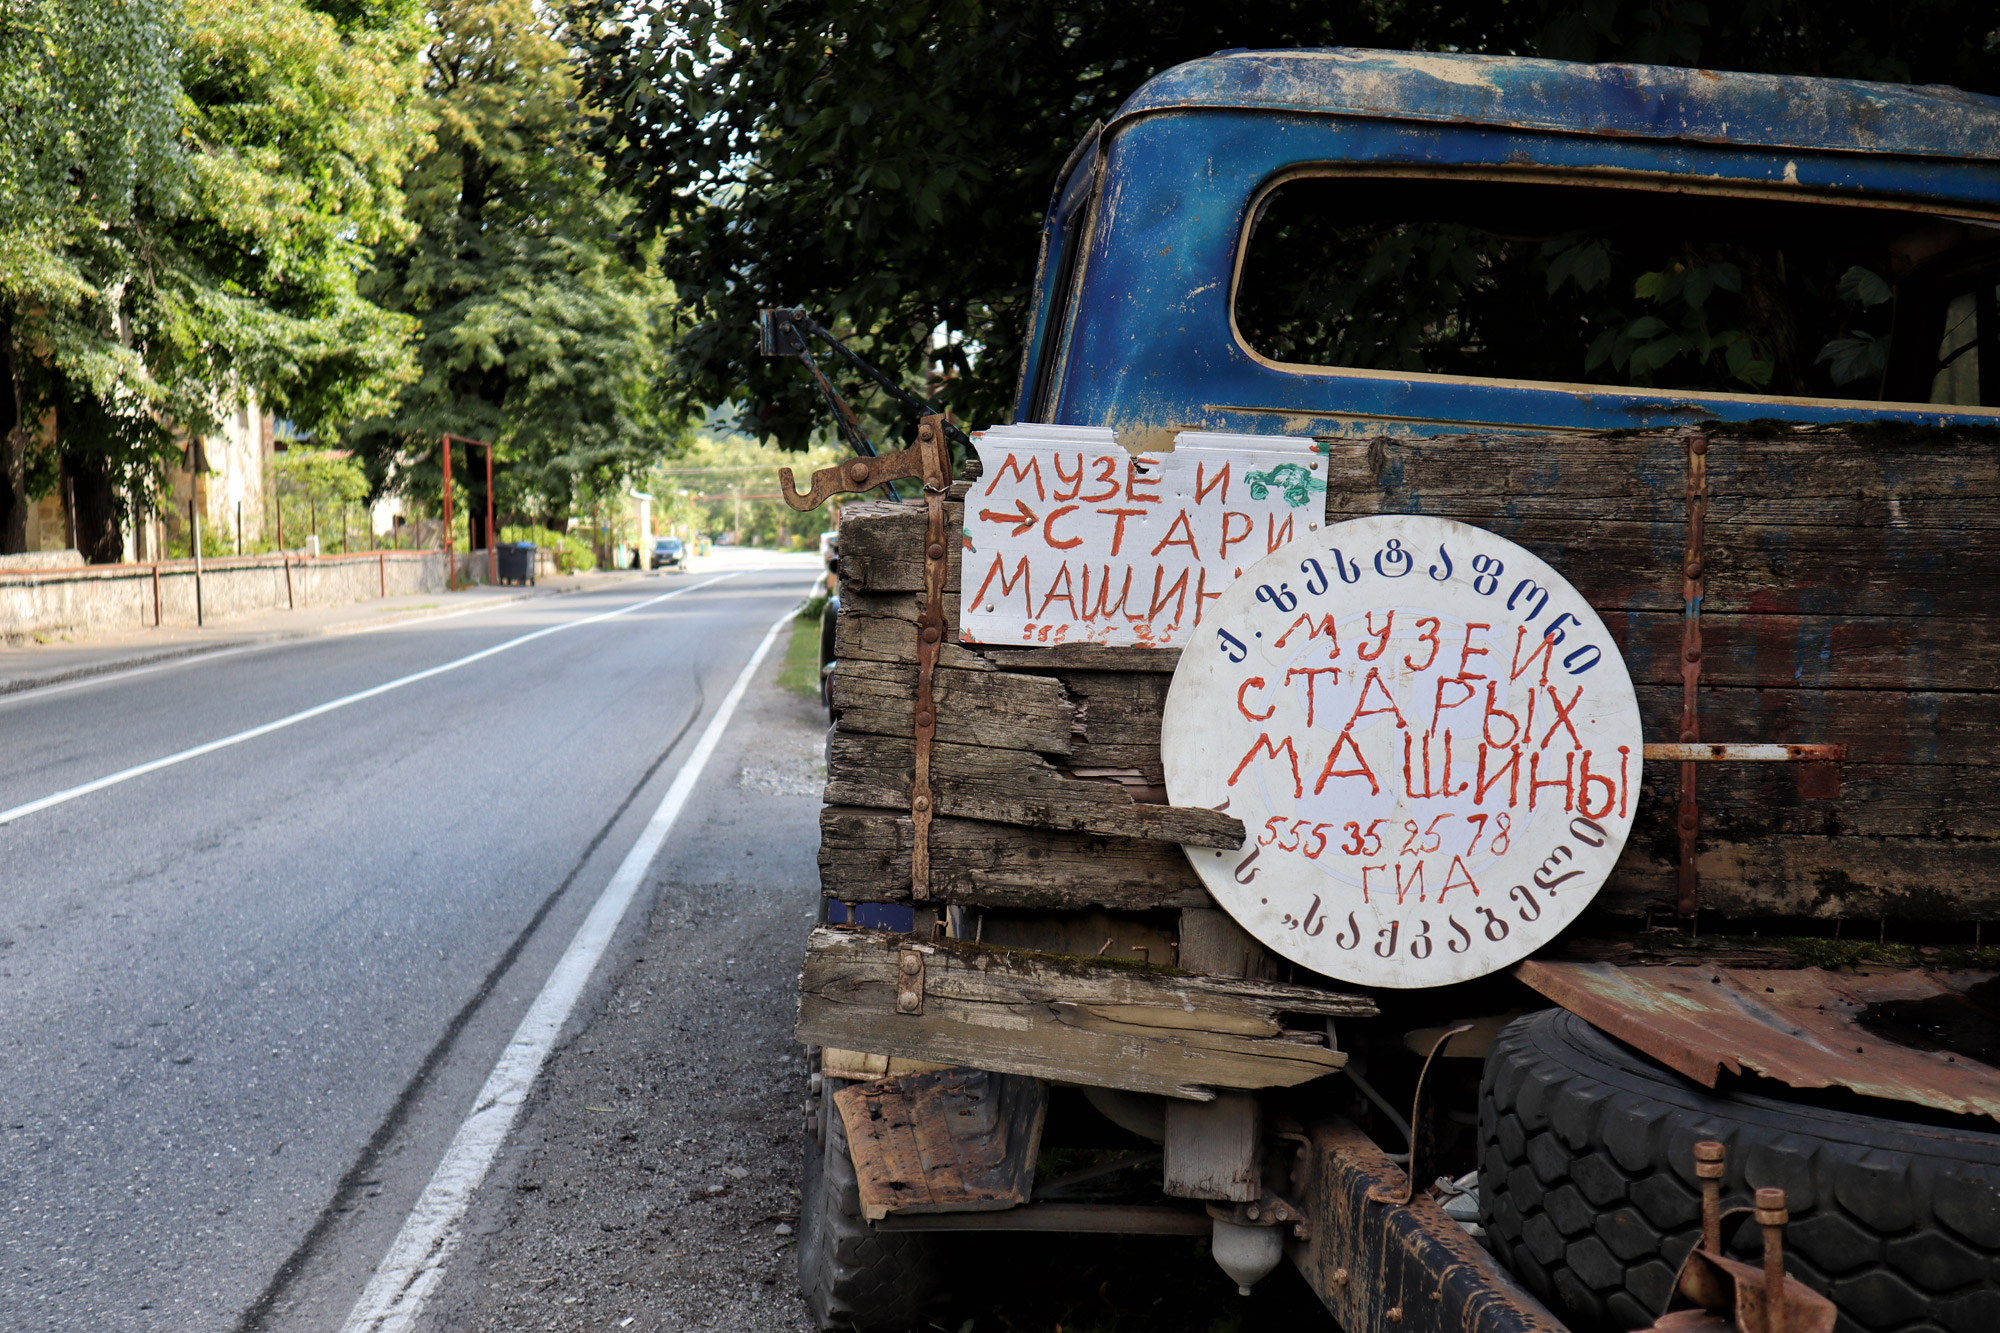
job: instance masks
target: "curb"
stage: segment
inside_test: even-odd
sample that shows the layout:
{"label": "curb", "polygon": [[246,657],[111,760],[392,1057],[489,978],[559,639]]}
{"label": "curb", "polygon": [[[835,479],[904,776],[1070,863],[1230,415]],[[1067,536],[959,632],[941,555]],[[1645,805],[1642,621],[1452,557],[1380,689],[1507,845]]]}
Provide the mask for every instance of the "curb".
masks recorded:
{"label": "curb", "polygon": [[[413,623],[449,614],[459,614],[473,608],[453,607],[384,614],[367,619],[333,626],[272,631],[152,651],[140,651],[130,656],[109,659],[37,676],[0,681],[0,699],[60,684],[226,651],[368,631],[399,623]],[[478,609],[482,610],[539,598],[565,595],[586,589],[567,588],[543,590],[532,589],[486,601]]]}

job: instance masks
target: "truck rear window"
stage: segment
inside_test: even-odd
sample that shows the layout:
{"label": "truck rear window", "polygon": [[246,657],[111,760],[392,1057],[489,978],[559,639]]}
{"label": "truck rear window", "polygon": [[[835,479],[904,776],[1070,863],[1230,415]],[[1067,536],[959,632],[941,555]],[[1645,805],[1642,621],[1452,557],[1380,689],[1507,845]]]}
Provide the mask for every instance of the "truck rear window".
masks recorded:
{"label": "truck rear window", "polygon": [[1776,396],[2000,406],[2000,225],[1898,210],[1669,192],[1485,181],[1340,175],[1296,178],[1264,195],[1252,224],[1234,308],[1240,334],[1258,354],[1286,363],[1534,381],[1610,384]]}

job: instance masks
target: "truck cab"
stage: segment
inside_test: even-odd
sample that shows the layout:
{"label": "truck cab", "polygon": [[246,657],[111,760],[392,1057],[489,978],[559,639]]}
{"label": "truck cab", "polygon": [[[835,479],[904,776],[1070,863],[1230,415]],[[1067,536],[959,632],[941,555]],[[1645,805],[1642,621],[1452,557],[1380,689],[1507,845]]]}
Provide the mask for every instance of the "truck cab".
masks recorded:
{"label": "truck cab", "polygon": [[1135,448],[1158,447],[1179,429],[1345,437],[1632,429],[1709,422],[1993,422],[2000,407],[1989,340],[2000,239],[2000,102],[1950,89],[1480,56],[1322,50],[1224,53],[1158,75],[1080,145],[1047,213],[1017,420],[1112,427]]}
{"label": "truck cab", "polygon": [[[1078,145],[1049,201],[1016,413],[947,495],[845,508],[821,862],[826,913],[807,950],[798,1033],[814,1055],[800,1275],[824,1327],[909,1327],[923,1318],[950,1250],[994,1229],[1199,1236],[1244,1290],[1288,1259],[1350,1332],[1697,1327],[1976,1331],[2000,1308],[2000,1006],[2000,831],[1990,757],[2000,650],[1988,591],[2000,560],[2000,101],[1944,88],[1461,55],[1309,50],[1224,52],[1159,74]],[[1028,474],[1009,448],[1124,450],[1126,495],[1171,454],[1250,449],[1258,436],[1296,450],[1294,505],[1320,506],[1250,553],[1274,558],[1350,524],[1431,520],[1504,537],[1574,588],[1628,670],[1644,747],[1631,745],[1630,832],[1586,908],[1535,952],[1465,981],[1371,985],[1314,970],[1211,890],[1253,882],[1257,856],[1340,854],[1340,817],[1259,827],[1244,796],[1176,805],[1162,724],[1196,654],[1246,648],[1199,592],[1175,637],[1082,640],[967,633],[997,532],[1039,520],[990,498]],[[1569,871],[1481,895],[1490,941],[1536,917]],[[1593,830],[1588,780],[1560,794],[1578,855]],[[1053,538],[1043,507],[1040,533],[1084,560],[1115,554],[1117,535]]]}

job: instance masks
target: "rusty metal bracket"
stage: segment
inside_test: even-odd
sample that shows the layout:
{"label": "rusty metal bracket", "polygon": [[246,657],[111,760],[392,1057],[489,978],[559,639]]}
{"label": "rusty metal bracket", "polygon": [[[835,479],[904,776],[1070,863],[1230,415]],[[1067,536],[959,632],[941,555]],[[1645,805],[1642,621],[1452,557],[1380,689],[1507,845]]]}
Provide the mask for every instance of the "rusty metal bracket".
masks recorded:
{"label": "rusty metal bracket", "polygon": [[1725,1215],[1719,1198],[1725,1169],[1725,1146],[1711,1139],[1694,1144],[1695,1173],[1700,1182],[1702,1205],[1701,1242],[1685,1257],[1670,1297],[1690,1302],[1690,1308],[1663,1314],[1647,1333],[1832,1333],[1838,1312],[1831,1300],[1784,1273],[1783,1230],[1790,1218],[1784,1189],[1766,1187],[1755,1190],[1755,1209],[1732,1209],[1731,1213],[1752,1211],[1762,1234],[1761,1266],[1744,1263],[1723,1255],[1721,1225]]}
{"label": "rusty metal bracket", "polygon": [[927,519],[924,556],[925,598],[918,629],[916,699],[914,709],[914,775],[909,799],[913,827],[912,894],[916,902],[930,899],[930,831],[934,801],[929,769],[936,728],[933,680],[944,639],[944,592],[949,556],[945,530],[944,503],[954,478],[946,417],[932,414],[921,419],[917,443],[904,451],[872,458],[857,457],[813,473],[809,491],[798,493],[791,468],[779,469],[780,487],[786,502],[797,511],[808,512],[836,493],[865,491],[900,477],[920,479]]}
{"label": "rusty metal bracket", "polygon": [[1851,747],[1844,744],[1806,743],[1732,743],[1699,741],[1691,743],[1646,743],[1642,752],[1647,762],[1675,762],[1685,765],[1700,762],[1796,762],[1797,794],[1804,799],[1837,799],[1841,793],[1841,768]]}
{"label": "rusty metal bracket", "polygon": [[[1699,704],[1702,649],[1700,618],[1704,587],[1704,525],[1708,496],[1707,468],[1708,436],[1701,430],[1689,431],[1686,441],[1686,523],[1682,581],[1684,609],[1681,660],[1683,707],[1679,743],[1690,744],[1700,741]],[[1678,910],[1682,917],[1693,917],[1698,907],[1697,837],[1699,829],[1699,807],[1696,793],[1697,767],[1692,758],[1681,761],[1679,803],[1677,823],[1679,837]]]}
{"label": "rusty metal bracket", "polygon": [[918,446],[871,458],[855,457],[832,467],[815,470],[811,475],[809,490],[802,494],[796,489],[793,471],[788,467],[779,469],[780,488],[787,503],[796,511],[807,512],[818,507],[835,494],[865,492],[894,480],[907,477],[925,478],[925,450],[920,440]]}
{"label": "rusty metal bracket", "polygon": [[1256,1201],[1232,1203],[1209,1203],[1205,1209],[1211,1218],[1244,1226],[1291,1226],[1295,1237],[1301,1240],[1310,1239],[1311,1219],[1302,1205],[1266,1186]]}
{"label": "rusty metal bracket", "polygon": [[905,1015],[920,1015],[923,1011],[926,971],[925,951],[914,947],[905,947],[900,950],[896,978],[896,1012]]}

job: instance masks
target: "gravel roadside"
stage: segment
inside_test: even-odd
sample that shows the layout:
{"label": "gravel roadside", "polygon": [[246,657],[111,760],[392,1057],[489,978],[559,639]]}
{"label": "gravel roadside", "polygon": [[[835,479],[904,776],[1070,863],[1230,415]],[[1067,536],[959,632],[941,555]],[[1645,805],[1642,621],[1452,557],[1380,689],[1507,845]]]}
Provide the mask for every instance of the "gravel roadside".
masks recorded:
{"label": "gravel roadside", "polygon": [[699,820],[683,824],[655,869],[659,892],[644,941],[580,1032],[551,1060],[469,1219],[469,1233],[431,1304],[426,1327],[439,1330],[712,1329],[746,1333],[810,1333],[812,1325],[796,1289],[792,1243],[805,1085],[804,1055],[790,1040],[800,953],[817,908],[817,814],[823,782],[823,712],[776,684],[784,654],[772,653],[706,773]]}
{"label": "gravel roadside", "polygon": [[[698,818],[683,825],[656,869],[658,896],[646,936],[582,1028],[551,1060],[471,1214],[466,1242],[447,1270],[423,1327],[431,1333],[669,1333],[814,1333],[796,1283],[794,1247],[806,1072],[802,1050],[790,1040],[802,943],[817,913],[817,851],[825,718],[819,706],[778,686],[783,654],[772,653],[709,770]],[[1288,1264],[1241,1299],[1196,1239],[1001,1235],[960,1246],[956,1298],[934,1327],[948,1333],[1237,1333],[1275,1327],[1305,1333],[1335,1327]]]}

